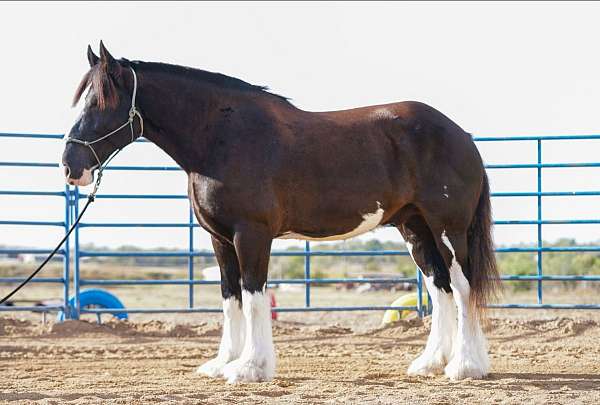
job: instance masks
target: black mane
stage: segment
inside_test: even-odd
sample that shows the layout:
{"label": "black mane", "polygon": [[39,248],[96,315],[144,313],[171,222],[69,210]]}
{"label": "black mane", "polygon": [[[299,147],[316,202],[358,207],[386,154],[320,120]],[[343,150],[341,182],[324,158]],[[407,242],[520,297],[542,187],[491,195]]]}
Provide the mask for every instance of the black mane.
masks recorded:
{"label": "black mane", "polygon": [[220,87],[237,90],[263,93],[272,96],[274,96],[284,101],[289,102],[289,98],[270,92],[267,86],[254,85],[237,78],[218,73],[208,71],[184,66],[157,62],[131,61],[123,58],[119,61],[133,67],[139,66],[143,70],[154,72],[169,74],[191,78],[203,82],[213,84]]}

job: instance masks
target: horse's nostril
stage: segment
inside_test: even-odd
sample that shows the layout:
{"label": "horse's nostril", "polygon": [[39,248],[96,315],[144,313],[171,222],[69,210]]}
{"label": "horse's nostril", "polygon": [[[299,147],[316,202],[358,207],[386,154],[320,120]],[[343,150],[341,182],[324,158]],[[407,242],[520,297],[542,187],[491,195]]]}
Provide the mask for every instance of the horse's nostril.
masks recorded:
{"label": "horse's nostril", "polygon": [[70,168],[67,166],[64,167],[65,176],[67,179],[70,175]]}

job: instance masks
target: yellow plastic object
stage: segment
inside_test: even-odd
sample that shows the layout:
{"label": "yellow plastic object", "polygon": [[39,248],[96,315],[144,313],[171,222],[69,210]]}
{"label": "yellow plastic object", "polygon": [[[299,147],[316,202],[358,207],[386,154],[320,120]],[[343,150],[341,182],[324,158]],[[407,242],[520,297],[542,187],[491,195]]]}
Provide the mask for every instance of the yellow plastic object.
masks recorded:
{"label": "yellow plastic object", "polygon": [[[397,310],[386,310],[382,320],[382,324],[389,324],[395,322],[406,317],[414,311],[409,310],[405,310],[401,311]],[[417,306],[418,297],[418,293],[409,293],[411,294],[406,294],[396,299],[390,306]],[[422,293],[422,299],[423,305],[427,305],[427,301],[428,297],[426,293]]]}

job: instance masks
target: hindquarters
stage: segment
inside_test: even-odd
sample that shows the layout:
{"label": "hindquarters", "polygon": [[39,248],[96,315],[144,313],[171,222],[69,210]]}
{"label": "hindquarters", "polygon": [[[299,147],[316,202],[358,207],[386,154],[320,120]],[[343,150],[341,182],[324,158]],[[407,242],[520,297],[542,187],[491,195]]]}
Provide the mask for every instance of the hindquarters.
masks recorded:
{"label": "hindquarters", "polygon": [[[411,113],[406,120],[412,130],[409,135],[413,149],[418,155],[415,170],[415,197],[413,203],[421,213],[436,240],[436,245],[445,260],[446,264],[450,269],[453,257],[459,262],[471,289],[469,299],[472,306],[481,312],[490,299],[494,298],[499,286],[499,278],[496,266],[492,234],[492,221],[489,183],[481,157],[471,136],[446,116],[431,107],[418,103],[411,103]],[[448,247],[448,241],[453,243],[454,255]]]}
{"label": "hindquarters", "polygon": [[431,375],[443,372],[451,379],[474,378],[483,378],[489,371],[489,363],[487,345],[480,323],[481,317],[489,298],[493,296],[499,285],[493,250],[487,178],[484,175],[484,181],[477,206],[470,224],[465,224],[431,211],[421,211],[416,209],[414,215],[399,226],[411,255],[425,276],[425,283],[433,304],[431,331],[425,350],[410,366],[408,372],[414,375]]}
{"label": "hindquarters", "polygon": [[425,375],[434,374],[443,370],[449,378],[458,379],[469,377],[480,378],[488,374],[489,366],[486,342],[480,324],[481,314],[498,289],[499,279],[495,261],[492,238],[492,227],[489,185],[482,161],[471,137],[446,117],[429,107],[421,106],[418,113],[412,116],[409,121],[414,130],[407,135],[417,156],[416,165],[413,170],[415,189],[414,198],[410,205],[399,212],[395,223],[402,233],[413,258],[425,276],[425,283],[434,304],[431,334],[424,352],[409,368],[409,373]]}

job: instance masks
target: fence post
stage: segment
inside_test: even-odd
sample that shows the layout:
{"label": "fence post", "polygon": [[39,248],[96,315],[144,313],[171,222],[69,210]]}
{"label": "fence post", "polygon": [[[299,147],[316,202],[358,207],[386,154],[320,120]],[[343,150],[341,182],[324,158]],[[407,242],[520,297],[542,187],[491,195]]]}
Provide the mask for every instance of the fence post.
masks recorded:
{"label": "fence post", "polygon": [[[542,278],[543,272],[543,255],[541,250],[543,245],[542,230],[542,198],[541,194],[542,190],[542,143],[541,139],[537,139],[537,144],[537,218],[538,222],[537,227],[537,276]],[[538,278],[537,289],[537,300],[538,304],[542,304],[543,300],[543,293],[542,280]]]}
{"label": "fence post", "polygon": [[[74,253],[73,257],[74,263],[73,286],[74,290],[74,306],[72,315],[72,319],[79,319],[80,313],[80,255],[79,232],[79,223],[74,230]],[[79,215],[79,188],[75,187],[73,204],[74,210],[74,215],[76,219]]]}
{"label": "fence post", "polygon": [[189,251],[188,262],[188,275],[189,281],[188,300],[189,308],[193,308],[194,304],[194,284],[192,283],[194,279],[194,265],[193,248],[194,241],[193,237],[194,225],[194,216],[190,200],[189,215],[189,222],[188,247]]}
{"label": "fence post", "polygon": [[310,299],[310,282],[308,281],[311,277],[310,270],[310,258],[311,260],[310,251],[310,242],[305,240],[305,270],[304,274],[305,278],[305,307],[309,308],[311,304]]}
{"label": "fence post", "polygon": [[[71,318],[70,310],[68,302],[69,302],[70,273],[70,238],[67,238],[64,245],[63,264],[63,280],[64,284],[63,289],[63,311],[66,319]],[[71,192],[69,185],[65,184],[65,215],[64,224],[65,234],[67,234],[70,226],[71,203],[72,199]]]}
{"label": "fence post", "polygon": [[422,292],[422,275],[420,270],[418,266],[416,266],[417,289],[417,310],[419,318],[423,318],[425,316],[425,312],[423,307]]}

